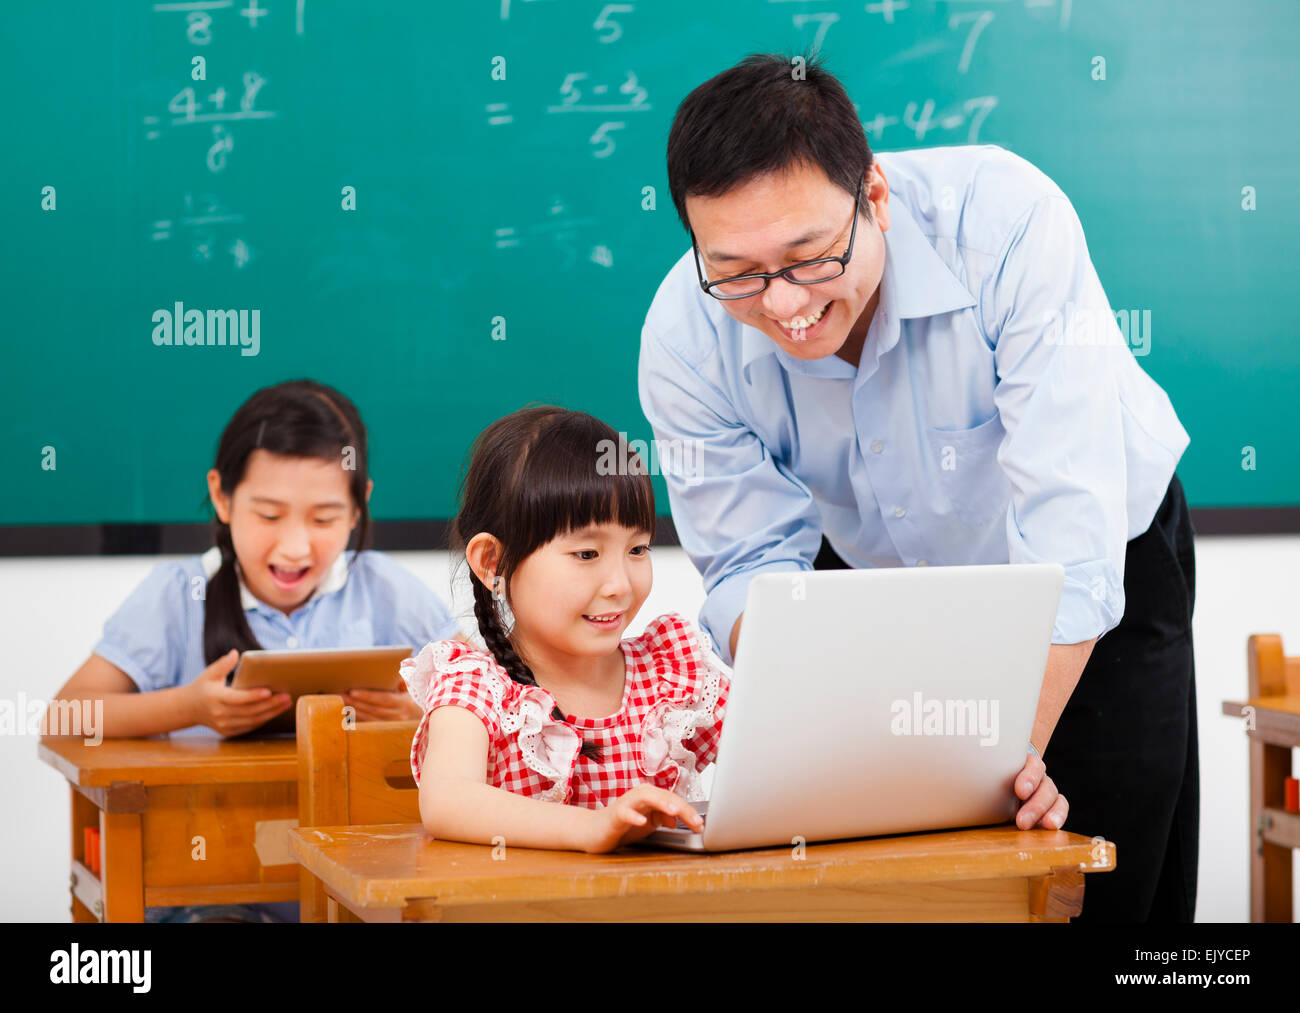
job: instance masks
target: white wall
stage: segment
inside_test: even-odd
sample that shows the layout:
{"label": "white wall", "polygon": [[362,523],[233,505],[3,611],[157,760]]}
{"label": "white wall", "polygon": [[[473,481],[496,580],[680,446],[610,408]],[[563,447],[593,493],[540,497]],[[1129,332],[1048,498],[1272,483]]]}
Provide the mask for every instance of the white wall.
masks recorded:
{"label": "white wall", "polygon": [[[1280,632],[1291,655],[1300,652],[1300,537],[1208,538],[1197,539],[1197,594],[1195,624],[1202,795],[1200,868],[1197,913],[1198,921],[1243,921],[1248,919],[1248,787],[1246,738],[1239,721],[1221,715],[1221,700],[1245,697],[1245,641],[1250,632]],[[156,557],[0,559],[0,613],[6,648],[0,698],[14,700],[19,692],[48,699],[82,662],[97,639],[104,619],[158,561]],[[34,737],[0,736],[0,913],[0,921],[60,921],[68,918],[68,789],[64,778],[38,760]],[[652,617],[676,610],[694,621],[703,598],[699,577],[681,550],[655,548],[655,588],[637,620],[637,634]],[[399,553],[393,555],[451,601],[457,616],[468,616],[469,598],[461,591],[452,600],[448,587],[448,556],[444,553]]]}

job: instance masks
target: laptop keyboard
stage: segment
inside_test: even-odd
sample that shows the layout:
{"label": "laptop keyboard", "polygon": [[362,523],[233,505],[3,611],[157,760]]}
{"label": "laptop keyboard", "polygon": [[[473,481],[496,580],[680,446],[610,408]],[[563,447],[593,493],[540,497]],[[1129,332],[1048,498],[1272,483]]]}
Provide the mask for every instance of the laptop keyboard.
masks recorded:
{"label": "laptop keyboard", "polygon": [[[682,823],[679,818],[678,823],[672,827],[662,827],[656,832],[684,836],[698,832]],[[707,823],[707,815],[708,801],[691,803],[701,817],[703,823]]]}

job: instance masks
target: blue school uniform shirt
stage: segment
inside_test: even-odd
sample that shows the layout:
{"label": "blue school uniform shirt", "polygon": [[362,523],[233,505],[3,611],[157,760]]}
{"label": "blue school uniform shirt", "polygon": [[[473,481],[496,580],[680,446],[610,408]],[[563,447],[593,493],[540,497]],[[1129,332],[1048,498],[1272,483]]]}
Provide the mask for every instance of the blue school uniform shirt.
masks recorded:
{"label": "blue school uniform shirt", "polygon": [[807,361],[792,357],[758,329],[741,324],[700,288],[689,249],[661,283],[644,323],[638,385],[643,412],[653,427],[675,526],[682,546],[703,576],[707,596],[699,621],[730,664],[729,638],[753,577],[762,572],[811,570],[823,536],[852,568],[1058,561],[1066,575],[1052,642],[1076,644],[1116,627],[1124,611],[1125,543],[1148,529],[1189,440],[1164,391],[1141,368],[1130,345],[1149,352],[1150,335],[1122,334],[1091,261],[1078,215],[1061,189],[1027,161],[994,145],[926,149],[878,156],[891,190],[879,303],[856,367],[834,355]]}
{"label": "blue school uniform shirt", "polygon": [[[341,553],[309,599],[289,616],[256,598],[240,580],[241,601],[252,634],[264,649],[328,648],[410,644],[417,650],[428,642],[455,637],[462,631],[442,600],[416,576],[382,552],[366,551],[353,562],[354,552]],[[220,550],[214,547],[202,555],[159,563],[108,620],[94,652],[123,670],[142,692],[184,685],[196,679],[206,666],[203,655],[204,599],[205,582],[220,568]],[[218,734],[206,726],[196,725],[171,735]]]}

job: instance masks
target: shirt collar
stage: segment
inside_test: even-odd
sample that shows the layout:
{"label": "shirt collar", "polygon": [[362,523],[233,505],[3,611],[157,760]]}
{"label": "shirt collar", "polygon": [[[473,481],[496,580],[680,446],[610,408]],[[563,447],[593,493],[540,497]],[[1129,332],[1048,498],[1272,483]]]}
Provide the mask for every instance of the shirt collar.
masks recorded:
{"label": "shirt collar", "polygon": [[[878,334],[876,358],[894,346],[899,338],[898,320],[933,316],[975,305],[976,300],[939,255],[895,193],[890,193],[890,229],[883,233],[886,247],[886,259],[872,331]],[[834,355],[816,360],[803,360],[787,354],[757,328],[742,326],[742,370],[764,355],[776,354],[788,370],[812,375],[851,376],[858,371]],[[870,355],[871,333],[863,357]]]}
{"label": "shirt collar", "polygon": [[[320,596],[340,590],[345,586],[349,571],[347,553],[340,553],[324,577],[304,604],[308,603]],[[206,579],[211,579],[221,566],[221,552],[219,547],[214,546],[201,555],[201,563]],[[246,611],[262,606],[268,607],[249,590],[240,574],[239,581],[241,604]]]}

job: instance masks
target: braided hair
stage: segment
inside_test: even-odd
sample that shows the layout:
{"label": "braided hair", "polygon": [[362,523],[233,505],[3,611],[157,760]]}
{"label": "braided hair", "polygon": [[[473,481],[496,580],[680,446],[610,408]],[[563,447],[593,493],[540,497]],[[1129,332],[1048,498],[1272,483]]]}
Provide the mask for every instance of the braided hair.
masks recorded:
{"label": "braided hair", "polygon": [[[461,486],[459,511],[450,529],[451,549],[464,561],[464,551],[475,534],[487,532],[502,545],[493,581],[498,587],[493,590],[471,571],[475,619],[486,647],[512,680],[526,686],[537,686],[535,676],[515,648],[500,605],[509,607],[511,576],[531,553],[568,531],[610,522],[654,534],[655,511],[653,487],[643,461],[622,435],[592,415],[547,405],[530,406],[495,421],[475,441]],[[581,755],[600,760],[594,744],[583,742]],[[557,706],[551,716],[563,721],[564,715]]]}

